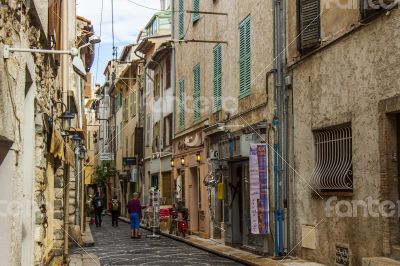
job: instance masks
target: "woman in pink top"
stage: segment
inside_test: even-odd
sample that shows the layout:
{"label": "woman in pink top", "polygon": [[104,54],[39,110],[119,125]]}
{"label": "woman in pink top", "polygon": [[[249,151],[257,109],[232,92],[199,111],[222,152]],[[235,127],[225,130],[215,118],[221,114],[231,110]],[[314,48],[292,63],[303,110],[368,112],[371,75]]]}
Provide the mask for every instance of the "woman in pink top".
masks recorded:
{"label": "woman in pink top", "polygon": [[139,198],[139,194],[137,192],[133,193],[132,198],[128,203],[127,206],[130,216],[131,236],[131,238],[140,238],[139,232],[140,224],[140,219],[142,208]]}

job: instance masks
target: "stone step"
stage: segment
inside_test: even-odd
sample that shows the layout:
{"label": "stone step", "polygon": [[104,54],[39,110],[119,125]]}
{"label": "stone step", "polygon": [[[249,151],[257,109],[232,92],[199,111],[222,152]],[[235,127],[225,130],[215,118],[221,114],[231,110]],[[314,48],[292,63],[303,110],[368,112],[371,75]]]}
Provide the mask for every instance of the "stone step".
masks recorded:
{"label": "stone step", "polygon": [[400,262],[400,246],[396,245],[394,245],[391,250],[392,258],[396,259],[394,260],[399,260]]}
{"label": "stone step", "polygon": [[400,266],[400,261],[396,261],[396,260],[384,257],[371,257],[369,258],[363,258],[362,261],[362,266]]}

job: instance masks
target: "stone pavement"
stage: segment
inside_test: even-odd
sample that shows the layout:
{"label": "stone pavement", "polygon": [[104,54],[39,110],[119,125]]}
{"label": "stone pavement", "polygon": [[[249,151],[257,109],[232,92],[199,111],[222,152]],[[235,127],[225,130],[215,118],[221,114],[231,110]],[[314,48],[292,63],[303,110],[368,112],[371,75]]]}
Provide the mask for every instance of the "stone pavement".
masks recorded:
{"label": "stone pavement", "polygon": [[71,258],[77,257],[81,256],[83,264],[72,264],[72,259],[70,265],[92,266],[97,265],[96,259],[92,260],[89,255],[93,254],[99,257],[101,265],[149,265],[153,266],[182,265],[222,265],[243,265],[239,263],[216,255],[164,236],[157,240],[146,239],[146,235],[151,233],[145,230],[141,230],[142,239],[131,239],[129,225],[121,221],[118,227],[111,227],[111,218],[104,215],[102,227],[97,228],[91,225],[91,230],[95,243],[94,247],[82,247],[85,249],[77,248],[71,249]]}

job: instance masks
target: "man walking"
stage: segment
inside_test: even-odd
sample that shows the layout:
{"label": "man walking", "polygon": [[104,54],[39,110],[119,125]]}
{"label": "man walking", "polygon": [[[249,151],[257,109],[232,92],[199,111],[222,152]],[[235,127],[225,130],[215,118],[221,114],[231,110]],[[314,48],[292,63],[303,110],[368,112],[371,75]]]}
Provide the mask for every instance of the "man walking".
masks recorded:
{"label": "man walking", "polygon": [[95,221],[96,227],[101,227],[102,218],[103,206],[103,198],[100,196],[98,192],[97,191],[93,200],[93,205],[95,213]]}
{"label": "man walking", "polygon": [[109,202],[109,212],[111,213],[112,219],[112,226],[114,226],[114,223],[116,227],[118,227],[118,218],[120,214],[121,206],[120,202],[117,198],[117,195],[114,195],[113,199]]}

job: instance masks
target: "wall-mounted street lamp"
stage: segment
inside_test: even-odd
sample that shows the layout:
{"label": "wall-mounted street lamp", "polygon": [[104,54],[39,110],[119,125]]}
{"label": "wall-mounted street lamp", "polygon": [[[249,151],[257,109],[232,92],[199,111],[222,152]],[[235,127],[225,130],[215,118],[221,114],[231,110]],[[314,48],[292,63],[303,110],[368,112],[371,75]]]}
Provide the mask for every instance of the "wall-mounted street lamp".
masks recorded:
{"label": "wall-mounted street lamp", "polygon": [[[65,109],[62,113],[58,118],[59,119],[61,119],[61,135],[64,137],[68,136],[68,133],[64,131],[65,127],[65,122],[68,121],[69,121],[75,118],[75,113],[73,113],[66,109],[68,109],[66,105],[63,102],[59,101],[57,102],[55,102],[54,105],[59,104],[61,104],[63,107],[63,111],[65,107]],[[51,116],[49,119],[52,124],[54,121],[53,104],[51,107]]]}
{"label": "wall-mounted street lamp", "polygon": [[196,160],[199,164],[201,162],[201,158],[200,153],[197,153],[196,156]]}
{"label": "wall-mounted street lamp", "polygon": [[86,145],[82,145],[79,150],[79,159],[84,160],[85,158],[85,157],[87,150],[85,146]]}
{"label": "wall-mounted street lamp", "polygon": [[53,50],[37,49],[23,48],[11,47],[7,45],[4,46],[3,56],[4,60],[9,58],[10,53],[21,52],[35,53],[54,54],[67,54],[71,56],[73,68],[75,72],[83,78],[86,78],[86,70],[83,62],[79,55],[80,55],[80,50],[90,45],[93,45],[101,41],[100,37],[96,36],[97,35],[93,35],[89,37],[89,42],[83,45],[78,48],[71,48],[71,50]]}
{"label": "wall-mounted street lamp", "polygon": [[181,159],[181,165],[184,166],[185,164],[185,160],[183,156]]}
{"label": "wall-mounted street lamp", "polygon": [[170,166],[173,167],[174,167],[174,159],[171,159],[170,162]]}

